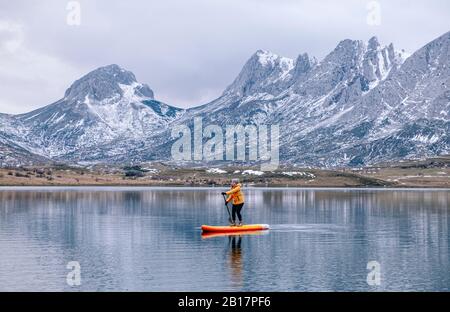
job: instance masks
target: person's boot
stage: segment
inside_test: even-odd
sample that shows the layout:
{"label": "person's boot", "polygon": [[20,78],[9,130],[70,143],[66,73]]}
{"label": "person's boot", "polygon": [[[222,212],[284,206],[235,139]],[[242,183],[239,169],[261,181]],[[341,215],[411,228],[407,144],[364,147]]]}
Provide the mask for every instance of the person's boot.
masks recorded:
{"label": "person's boot", "polygon": [[229,224],[229,226],[236,226],[236,223],[233,221],[232,220]]}
{"label": "person's boot", "polygon": [[240,220],[237,226],[242,226],[243,224],[242,220],[241,222]]}

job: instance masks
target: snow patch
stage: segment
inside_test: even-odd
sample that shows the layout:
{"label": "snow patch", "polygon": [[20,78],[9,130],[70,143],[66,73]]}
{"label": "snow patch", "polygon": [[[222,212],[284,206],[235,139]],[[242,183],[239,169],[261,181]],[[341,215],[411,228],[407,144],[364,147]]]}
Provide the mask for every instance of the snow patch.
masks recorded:
{"label": "snow patch", "polygon": [[427,144],[431,144],[435,143],[439,140],[439,136],[435,135],[431,136],[432,137],[421,135],[417,135],[413,137],[413,140],[416,141]]}
{"label": "snow patch", "polygon": [[261,65],[265,66],[269,64],[273,65],[275,61],[279,56],[268,51],[261,50],[257,52],[258,60]]}
{"label": "snow patch", "polygon": [[149,173],[155,174],[159,172],[159,170],[154,168],[144,167],[142,169]]}
{"label": "snow patch", "polygon": [[208,173],[219,174],[223,174],[227,173],[227,171],[217,168],[210,168],[212,169],[207,169],[206,172]]}
{"label": "snow patch", "polygon": [[309,178],[314,179],[316,176],[314,174],[306,172],[295,171],[291,171],[289,172],[282,172],[283,175],[289,176],[291,177],[296,176],[300,176]]}
{"label": "snow patch", "polygon": [[260,176],[264,174],[265,173],[261,171],[251,170],[244,170],[242,173],[242,175],[253,175]]}

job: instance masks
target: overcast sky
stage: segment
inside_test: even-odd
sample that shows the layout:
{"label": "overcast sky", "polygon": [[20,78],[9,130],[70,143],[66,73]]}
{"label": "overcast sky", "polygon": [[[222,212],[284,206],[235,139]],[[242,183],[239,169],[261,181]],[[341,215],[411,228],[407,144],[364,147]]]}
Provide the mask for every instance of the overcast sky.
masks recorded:
{"label": "overcast sky", "polygon": [[157,99],[179,107],[188,107],[206,103],[218,97],[239,72],[246,60],[258,49],[268,50],[280,55],[295,58],[298,54],[306,52],[321,59],[345,38],[367,40],[375,34],[383,45],[393,42],[396,48],[412,52],[444,33],[450,30],[450,0],[379,0],[381,19],[373,18],[376,10],[368,6],[369,0],[164,0],[157,1],[147,0],[116,1],[98,0],[80,0],[81,17],[79,26],[68,25],[67,17],[73,10],[67,10],[68,1],[58,0],[31,1],[27,0],[0,0],[0,113],[22,113],[51,103],[63,97],[64,91],[75,80],[95,68],[114,63],[134,72],[139,82],[147,83],[154,91]]}

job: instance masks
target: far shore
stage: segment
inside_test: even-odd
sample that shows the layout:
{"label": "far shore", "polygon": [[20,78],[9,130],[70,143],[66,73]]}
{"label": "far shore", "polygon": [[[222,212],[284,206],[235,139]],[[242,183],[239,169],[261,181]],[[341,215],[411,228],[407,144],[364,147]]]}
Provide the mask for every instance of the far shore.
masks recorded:
{"label": "far shore", "polygon": [[65,165],[16,167],[12,168],[0,168],[0,186],[81,186],[162,187],[224,187],[229,185],[229,181],[233,178],[239,178],[246,187],[260,187],[342,188],[433,188],[450,189],[450,156],[422,161],[414,161],[360,168],[322,169],[291,167],[283,167],[271,172],[260,172],[257,167],[211,167],[193,168],[179,167],[158,163],[134,166],[112,166],[100,165],[88,167],[78,167]]}
{"label": "far shore", "polygon": [[[72,189],[82,189],[86,188],[99,189],[115,188],[120,189],[134,190],[147,189],[195,189],[220,189],[229,188],[229,185],[223,186],[213,186],[195,185],[191,186],[183,185],[64,185],[0,185],[0,191],[5,190],[17,190],[40,189],[65,189],[63,188]],[[415,191],[425,190],[450,191],[450,187],[418,186],[390,186],[386,187],[366,186],[270,186],[272,185],[266,186],[248,185],[244,184],[245,189],[274,189],[272,190],[281,189],[300,189],[323,190],[386,190]]]}

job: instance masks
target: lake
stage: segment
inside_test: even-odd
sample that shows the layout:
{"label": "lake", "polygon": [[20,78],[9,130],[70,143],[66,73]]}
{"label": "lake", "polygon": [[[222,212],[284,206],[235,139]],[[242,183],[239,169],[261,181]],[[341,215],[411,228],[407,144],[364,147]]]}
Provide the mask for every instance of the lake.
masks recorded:
{"label": "lake", "polygon": [[[202,237],[200,229],[201,224],[227,224],[227,213],[218,188],[55,187],[2,187],[0,191],[0,291],[269,291],[450,291],[450,220],[449,216],[450,190],[362,189],[319,189],[245,188],[246,202],[243,213],[245,223],[267,223],[272,227],[268,233],[236,236]],[[70,286],[66,278],[74,269],[67,264],[74,261],[79,263],[79,285]],[[379,277],[374,284],[373,276]]]}

